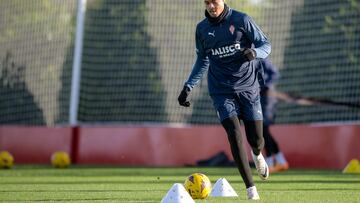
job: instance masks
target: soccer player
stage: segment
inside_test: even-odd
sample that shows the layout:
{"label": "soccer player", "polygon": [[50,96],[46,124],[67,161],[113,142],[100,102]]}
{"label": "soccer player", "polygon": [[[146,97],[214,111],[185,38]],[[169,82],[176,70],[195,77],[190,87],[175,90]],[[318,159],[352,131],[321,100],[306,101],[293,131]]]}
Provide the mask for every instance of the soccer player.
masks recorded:
{"label": "soccer player", "polygon": [[284,155],[281,151],[276,141],[273,137],[270,131],[270,125],[273,124],[275,116],[275,105],[277,101],[275,96],[271,96],[271,92],[275,92],[275,84],[279,77],[279,73],[277,69],[271,62],[269,59],[263,59],[260,63],[260,68],[262,68],[261,72],[262,72],[260,80],[261,86],[261,93],[260,91],[261,99],[261,103],[264,121],[263,126],[264,131],[263,132],[265,143],[266,158],[265,159],[269,167],[270,173],[275,172],[283,171],[288,169],[289,167],[288,163]]}
{"label": "soccer player", "polygon": [[227,134],[233,157],[247,189],[247,195],[248,199],[255,200],[260,199],[256,188],[254,184],[246,152],[244,148],[240,128],[240,119],[244,123],[247,140],[251,147],[251,153],[258,173],[261,179],[266,180],[269,176],[269,170],[265,160],[261,153],[264,145],[263,130],[263,119],[259,93],[260,89],[256,71],[259,64],[259,59],[267,57],[271,51],[271,47],[267,38],[251,18],[246,14],[232,9],[227,6],[223,0],[204,0],[205,8],[205,19],[197,24],[195,37],[197,58],[192,70],[178,98],[179,104],[186,107],[190,107],[189,95],[195,85],[199,83],[204,73],[208,70],[208,89],[221,123]]}

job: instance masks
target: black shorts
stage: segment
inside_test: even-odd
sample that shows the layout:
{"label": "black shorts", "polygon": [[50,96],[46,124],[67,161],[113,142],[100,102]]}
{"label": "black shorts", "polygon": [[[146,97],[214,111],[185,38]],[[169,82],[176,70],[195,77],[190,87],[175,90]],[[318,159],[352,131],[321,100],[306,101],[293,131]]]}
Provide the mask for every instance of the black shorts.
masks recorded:
{"label": "black shorts", "polygon": [[248,90],[250,91],[245,91],[237,93],[231,94],[214,94],[210,95],[213,101],[213,104],[217,112],[219,118],[221,122],[225,119],[234,116],[238,116],[242,119],[251,121],[258,120],[263,120],[259,91],[257,90]]}

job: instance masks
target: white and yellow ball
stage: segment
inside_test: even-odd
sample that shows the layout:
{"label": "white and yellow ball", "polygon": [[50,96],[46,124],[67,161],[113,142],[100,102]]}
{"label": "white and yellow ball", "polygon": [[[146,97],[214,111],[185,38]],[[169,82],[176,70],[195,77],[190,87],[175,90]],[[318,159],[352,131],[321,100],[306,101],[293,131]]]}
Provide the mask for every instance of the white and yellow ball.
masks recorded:
{"label": "white and yellow ball", "polygon": [[14,157],[7,151],[1,151],[0,154],[0,168],[8,169],[13,167],[14,163]]}
{"label": "white and yellow ball", "polygon": [[51,157],[51,164],[56,168],[66,168],[71,164],[71,160],[70,157],[67,152],[60,151],[56,151],[58,152],[53,153]]}
{"label": "white and yellow ball", "polygon": [[211,183],[208,177],[205,175],[201,173],[192,173],[185,181],[184,186],[185,188],[193,199],[204,199],[209,196],[210,193],[212,188]]}

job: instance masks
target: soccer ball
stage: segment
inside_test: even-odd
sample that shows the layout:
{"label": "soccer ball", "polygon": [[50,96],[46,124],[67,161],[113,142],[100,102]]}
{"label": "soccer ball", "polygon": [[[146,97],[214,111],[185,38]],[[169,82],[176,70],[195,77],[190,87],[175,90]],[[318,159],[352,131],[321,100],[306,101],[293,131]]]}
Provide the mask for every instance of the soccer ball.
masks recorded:
{"label": "soccer ball", "polygon": [[14,159],[12,155],[7,151],[1,151],[0,154],[0,168],[3,168],[8,169],[12,167],[14,163]]}
{"label": "soccer ball", "polygon": [[204,199],[209,196],[209,195],[211,191],[211,183],[208,177],[205,175],[201,173],[192,173],[185,181],[184,186],[185,188],[193,199]]}
{"label": "soccer ball", "polygon": [[68,153],[62,151],[58,151],[54,153],[53,153],[51,157],[51,162],[54,167],[59,168],[64,168],[68,167],[71,163],[70,157],[69,157]]}

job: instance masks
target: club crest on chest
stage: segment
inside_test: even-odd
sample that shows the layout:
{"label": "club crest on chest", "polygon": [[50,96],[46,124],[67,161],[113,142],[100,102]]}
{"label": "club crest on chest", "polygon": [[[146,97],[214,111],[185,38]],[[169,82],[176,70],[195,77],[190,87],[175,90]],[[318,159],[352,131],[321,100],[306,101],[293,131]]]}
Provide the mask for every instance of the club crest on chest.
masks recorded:
{"label": "club crest on chest", "polygon": [[230,25],[229,30],[232,35],[234,34],[235,28],[233,25]]}

